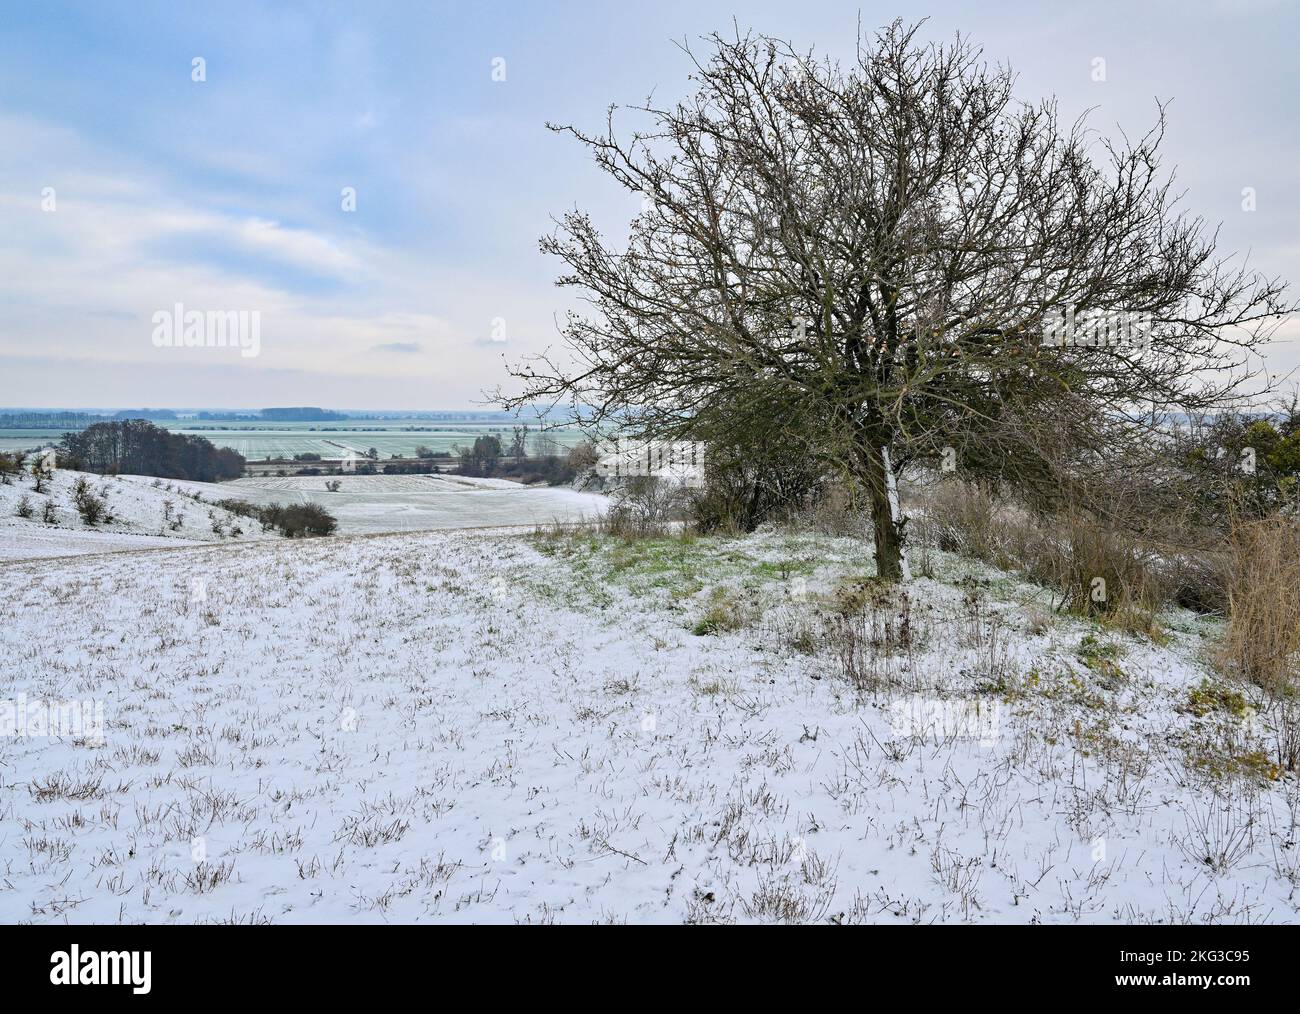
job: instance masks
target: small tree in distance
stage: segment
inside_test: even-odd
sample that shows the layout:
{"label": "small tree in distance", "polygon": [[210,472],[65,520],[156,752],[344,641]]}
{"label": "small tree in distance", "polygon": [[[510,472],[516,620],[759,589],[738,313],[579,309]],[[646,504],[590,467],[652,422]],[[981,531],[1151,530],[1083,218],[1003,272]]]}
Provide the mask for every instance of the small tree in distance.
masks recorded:
{"label": "small tree in distance", "polygon": [[[1159,157],[1166,107],[1157,106],[1155,127],[1134,142],[1099,141],[1081,122],[1062,124],[1054,101],[1020,104],[1009,68],[988,66],[971,44],[922,45],[915,27],[897,23],[860,44],[847,66],[761,35],[710,36],[705,58],[692,56],[696,93],[678,104],[637,107],[649,125],[620,139],[610,119],[601,133],[551,125],[589,148],[598,167],[644,202],[625,247],[612,246],[580,209],[566,214],[540,246],[567,266],[558,284],[577,289],[591,310],[564,318],[565,356],[546,354],[512,366],[522,390],[499,397],[507,408],[567,400],[584,426],[616,425],[639,437],[745,443],[745,428],[762,419],[763,434],[847,477],[871,509],[878,573],[889,579],[904,575],[906,529],[894,495],[896,471],[912,462],[949,453],[1008,482],[1049,486],[1085,478],[1103,466],[1111,449],[1129,465],[1173,414],[1213,412],[1233,403],[1253,376],[1251,355],[1288,311],[1284,283],[1226,263],[1201,220],[1183,213]],[[1136,337],[1093,345],[1059,329],[1116,316],[1139,321]]]}

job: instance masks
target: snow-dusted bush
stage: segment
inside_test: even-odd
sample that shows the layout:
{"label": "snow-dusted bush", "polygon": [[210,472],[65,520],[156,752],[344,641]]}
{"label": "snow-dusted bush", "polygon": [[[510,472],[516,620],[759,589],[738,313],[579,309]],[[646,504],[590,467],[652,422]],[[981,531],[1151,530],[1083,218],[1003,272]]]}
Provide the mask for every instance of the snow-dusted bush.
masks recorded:
{"label": "snow-dusted bush", "polygon": [[80,477],[75,484],[73,493],[74,503],[84,523],[91,526],[110,519],[106,502],[102,496],[98,496],[91,492],[88,481],[84,477]]}

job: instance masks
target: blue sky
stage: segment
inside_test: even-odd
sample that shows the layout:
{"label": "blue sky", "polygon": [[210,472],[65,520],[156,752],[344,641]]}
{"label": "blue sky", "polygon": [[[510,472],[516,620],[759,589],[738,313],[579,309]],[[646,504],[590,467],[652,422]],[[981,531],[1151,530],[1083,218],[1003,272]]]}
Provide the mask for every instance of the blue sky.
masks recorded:
{"label": "blue sky", "polygon": [[[1255,267],[1300,282],[1300,114],[1300,70],[1292,52],[1300,21],[1292,2],[1205,0],[1135,4],[958,4],[711,3],[697,0],[641,6],[600,3],[4,3],[0,42],[0,405],[159,406],[310,404],[359,408],[469,408],[502,378],[502,361],[558,343],[553,318],[571,304],[536,246],[552,215],[581,204],[616,231],[637,208],[593,167],[574,143],[545,131],[545,120],[599,125],[607,105],[686,94],[688,64],[673,42],[739,23],[839,56],[851,54],[858,16],[866,28],[929,16],[925,35],[944,39],[959,29],[1018,70],[1023,98],[1057,94],[1067,115],[1091,108],[1094,127],[1139,133],[1152,121],[1155,98],[1173,98],[1166,157],[1178,166],[1187,206],[1222,226],[1223,249],[1249,254]],[[150,341],[152,313],[180,301],[188,308],[261,310],[261,354],[248,359],[229,349],[159,349]],[[1280,372],[1300,365],[1296,344],[1279,344],[1268,363]],[[1241,190],[1256,188],[1256,211],[1241,211]],[[344,187],[356,188],[356,211],[341,209]],[[1106,81],[1091,79],[1096,56],[1106,59]],[[206,81],[191,80],[194,58],[204,60]],[[492,80],[497,59],[504,60],[505,81]],[[1300,338],[1293,321],[1281,337]]]}

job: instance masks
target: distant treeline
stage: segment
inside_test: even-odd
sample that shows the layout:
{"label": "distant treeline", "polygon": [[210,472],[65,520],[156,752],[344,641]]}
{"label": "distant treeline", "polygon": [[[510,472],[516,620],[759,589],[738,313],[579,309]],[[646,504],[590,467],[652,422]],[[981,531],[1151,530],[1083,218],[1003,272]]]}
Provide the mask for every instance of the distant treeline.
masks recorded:
{"label": "distant treeline", "polygon": [[109,418],[120,420],[133,419],[174,420],[179,418],[175,410],[142,408],[143,409],[126,409],[115,412]]}
{"label": "distant treeline", "polygon": [[[338,411],[312,406],[274,407],[257,410],[202,410],[187,414],[199,421],[248,423],[253,422],[333,422],[353,419],[376,420],[401,420],[412,419],[449,422],[489,422],[504,423],[518,422],[522,415],[514,412],[487,410],[461,411],[378,411],[370,410]],[[108,419],[122,420],[127,419],[177,420],[182,418],[175,409],[142,409],[90,412],[54,409],[45,409],[16,412],[0,412],[0,428],[46,428],[75,429]],[[555,413],[545,409],[538,409],[532,413],[524,412],[522,416],[555,422]]]}
{"label": "distant treeline", "polygon": [[0,429],[45,429],[49,428],[64,429],[78,428],[103,420],[104,416],[93,415],[85,413],[60,412],[40,412],[16,414],[0,414]]}
{"label": "distant treeline", "polygon": [[0,413],[0,429],[77,429],[107,420],[120,420],[144,418],[171,420],[177,419],[176,413],[172,410],[146,408],[121,410],[114,413],[92,413],[61,411],[37,411],[26,413]]}
{"label": "distant treeline", "polygon": [[242,476],[245,468],[245,457],[228,448],[218,448],[204,437],[171,433],[142,418],[130,420],[97,422],[78,432],[68,432],[63,435],[60,463],[64,467],[103,474],[135,474],[205,482],[213,482]]}
{"label": "distant treeline", "polygon": [[260,418],[265,421],[335,421],[349,418],[343,413],[327,410],[317,407],[277,407],[261,409]]}
{"label": "distant treeline", "polygon": [[266,408],[254,411],[217,411],[205,410],[197,412],[194,418],[200,421],[212,421],[246,423],[253,422],[296,422],[341,421],[349,418],[348,414],[310,406],[301,407],[278,407]]}

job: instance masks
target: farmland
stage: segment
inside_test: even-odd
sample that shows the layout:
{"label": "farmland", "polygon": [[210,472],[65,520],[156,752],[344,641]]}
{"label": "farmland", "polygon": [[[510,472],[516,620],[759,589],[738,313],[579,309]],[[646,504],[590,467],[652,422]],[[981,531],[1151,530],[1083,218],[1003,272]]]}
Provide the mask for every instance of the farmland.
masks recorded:
{"label": "farmland", "polygon": [[[350,450],[363,455],[373,447],[382,459],[393,456],[412,457],[420,445],[435,451],[452,452],[455,445],[468,446],[479,434],[497,435],[505,445],[511,440],[512,427],[499,421],[443,423],[425,419],[396,418],[383,420],[365,419],[301,423],[211,422],[188,419],[157,419],[151,421],[173,432],[203,436],[219,447],[229,447],[249,459],[284,458],[311,452],[326,458],[340,458]],[[0,451],[27,449],[58,441],[64,433],[59,429],[0,429]],[[535,454],[544,452],[543,440],[562,448],[573,446],[584,438],[579,430],[561,429],[547,431],[544,437],[533,429],[528,436],[528,451]]]}
{"label": "farmland", "polygon": [[[208,501],[231,497],[261,504],[309,501],[318,503],[338,519],[340,533],[351,534],[537,524],[595,518],[605,510],[604,497],[564,488],[526,487],[504,480],[425,475],[398,476],[378,475],[347,475],[338,477],[260,477],[219,484],[176,482],[172,485],[190,495],[198,494]],[[142,484],[151,480],[131,476],[127,481]],[[338,490],[329,490],[327,483],[338,482]]]}

